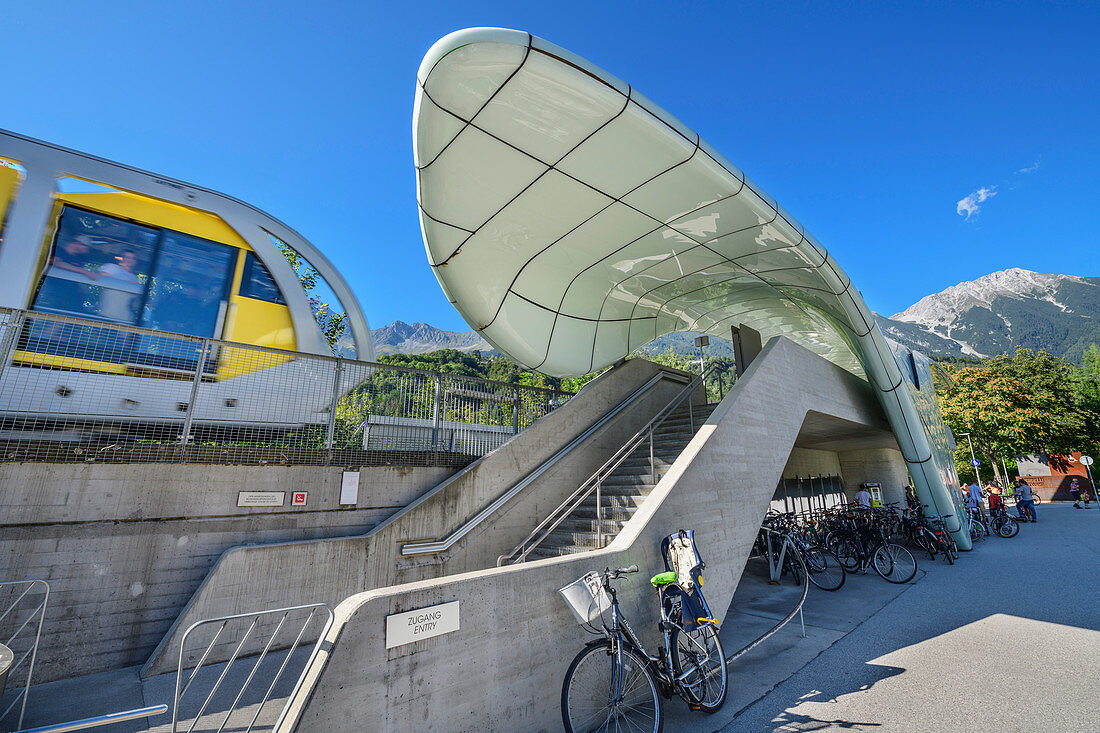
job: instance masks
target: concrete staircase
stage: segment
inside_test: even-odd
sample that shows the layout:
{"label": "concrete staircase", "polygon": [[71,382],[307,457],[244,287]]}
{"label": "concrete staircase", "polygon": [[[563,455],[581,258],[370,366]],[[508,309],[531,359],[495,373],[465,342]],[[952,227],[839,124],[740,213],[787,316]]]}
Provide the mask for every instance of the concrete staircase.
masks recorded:
{"label": "concrete staircase", "polygon": [[694,405],[690,409],[686,406],[674,410],[654,432],[653,458],[656,471],[655,481],[651,471],[649,441],[645,440],[608,476],[601,481],[602,531],[602,544],[598,535],[596,496],[595,491],[530,553],[529,559],[552,557],[589,551],[609,544],[642,504],[655,485],[674,462],[717,405]]}

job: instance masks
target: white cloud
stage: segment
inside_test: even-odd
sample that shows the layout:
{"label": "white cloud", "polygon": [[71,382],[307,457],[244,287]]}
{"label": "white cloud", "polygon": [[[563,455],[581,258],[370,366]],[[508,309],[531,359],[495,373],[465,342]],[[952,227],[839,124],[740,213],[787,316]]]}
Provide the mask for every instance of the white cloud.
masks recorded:
{"label": "white cloud", "polygon": [[1036,161],[1033,165],[1020,169],[1015,172],[1018,174],[1027,174],[1035,172],[1040,169],[1041,161]]}
{"label": "white cloud", "polygon": [[980,204],[997,195],[996,185],[988,187],[982,187],[957,202],[957,213],[969,220],[980,211]]}

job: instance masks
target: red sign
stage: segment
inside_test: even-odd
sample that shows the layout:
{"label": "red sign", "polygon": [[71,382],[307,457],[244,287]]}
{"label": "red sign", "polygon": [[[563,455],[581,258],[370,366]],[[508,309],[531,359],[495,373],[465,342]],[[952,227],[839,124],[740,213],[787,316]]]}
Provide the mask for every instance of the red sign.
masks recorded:
{"label": "red sign", "polygon": [[301,506],[306,505],[307,502],[308,492],[292,492],[292,506]]}

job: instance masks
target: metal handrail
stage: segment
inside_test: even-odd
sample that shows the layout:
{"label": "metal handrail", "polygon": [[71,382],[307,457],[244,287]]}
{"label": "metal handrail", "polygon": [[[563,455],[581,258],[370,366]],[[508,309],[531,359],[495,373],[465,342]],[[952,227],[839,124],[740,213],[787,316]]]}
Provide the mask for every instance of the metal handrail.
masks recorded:
{"label": "metal handrail", "polygon": [[[230,669],[240,656],[247,642],[263,617],[283,614],[254,664],[217,730],[221,733],[249,687],[291,612],[309,610],[309,615],[302,624],[293,642],[285,652],[285,658],[274,676],[245,731],[251,731],[309,626],[319,610],[325,615],[325,621],[299,676],[272,730],[278,730],[288,712],[291,702],[303,683],[310,667],[320,651],[321,646],[334,622],[334,612],[328,604],[316,603],[205,619],[190,625],[181,639],[172,715],[171,732],[177,733],[181,700],[197,677],[230,621],[252,619],[251,623],[226,663],[224,668],[196,714],[188,732],[193,731],[229,674]],[[187,638],[199,627],[220,622],[220,626],[184,683],[184,663]]]}
{"label": "metal handrail", "polygon": [[[513,563],[521,562],[582,503],[594,492],[596,493],[597,535],[597,547],[603,545],[601,492],[602,482],[648,437],[650,445],[650,461],[651,479],[656,485],[656,470],[653,434],[682,402],[690,396],[715,368],[711,367],[693,379],[656,415],[638,431],[587,480],[541,522],[530,534],[508,553],[498,557],[497,565],[501,566],[509,561]],[[695,421],[689,398],[689,423],[693,434]]]}
{"label": "metal handrail", "polygon": [[26,585],[26,587],[0,616],[0,621],[4,620],[34,588],[44,588],[41,602],[33,609],[15,632],[4,643],[8,648],[38,615],[36,628],[34,628],[35,638],[30,648],[11,664],[8,670],[8,677],[29,658],[29,664],[23,688],[0,714],[0,722],[12,711],[16,704],[21,703],[17,727],[22,727],[25,712],[45,616],[45,610],[50,596],[50,586],[47,581],[39,579],[0,582],[0,587]]}
{"label": "metal handrail", "polygon": [[661,369],[645,383],[625,397],[583,432],[540,464],[534,469],[506,490],[476,514],[444,538],[435,541],[406,543],[400,549],[401,556],[410,556],[441,553],[446,551],[509,501],[614,417],[662,380],[667,379],[683,381],[685,375]]}
{"label": "metal handrail", "polygon": [[164,714],[168,709],[168,704],[160,704],[143,708],[91,717],[78,720],[17,731],[16,733],[67,733],[74,731],[82,730]]}

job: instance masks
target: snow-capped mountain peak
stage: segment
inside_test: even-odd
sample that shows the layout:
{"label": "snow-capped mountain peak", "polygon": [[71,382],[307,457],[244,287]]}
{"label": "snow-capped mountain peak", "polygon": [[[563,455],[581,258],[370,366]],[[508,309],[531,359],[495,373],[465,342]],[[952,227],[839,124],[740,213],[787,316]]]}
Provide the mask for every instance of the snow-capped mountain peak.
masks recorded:
{"label": "snow-capped mountain peak", "polygon": [[[1075,314],[1072,304],[1066,302],[1063,286],[1072,283],[1091,284],[1084,278],[1068,275],[1039,273],[1021,268],[1011,268],[952,286],[939,293],[927,296],[909,308],[892,316],[891,320],[917,324],[934,333],[961,343],[964,353],[976,356],[986,356],[997,352],[975,346],[976,341],[983,340],[996,321],[996,328],[1007,336],[1013,332],[1014,323],[1004,312],[1005,308],[993,302],[998,299],[1021,301],[1044,301],[1053,305],[1062,313]],[[988,311],[987,317],[977,318],[971,313],[976,307]],[[1092,313],[1076,314],[1092,319]],[[976,321],[982,321],[981,329],[976,325]]]}

